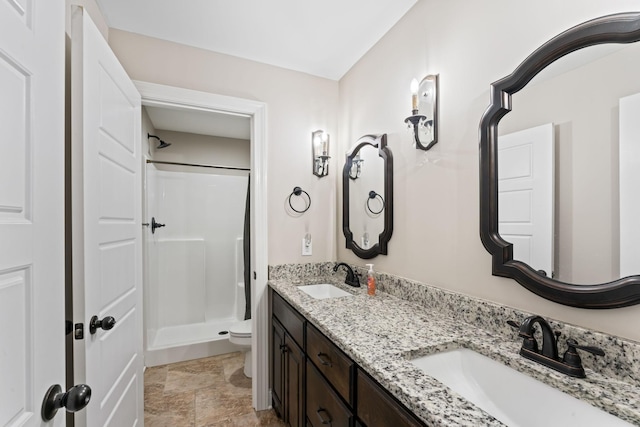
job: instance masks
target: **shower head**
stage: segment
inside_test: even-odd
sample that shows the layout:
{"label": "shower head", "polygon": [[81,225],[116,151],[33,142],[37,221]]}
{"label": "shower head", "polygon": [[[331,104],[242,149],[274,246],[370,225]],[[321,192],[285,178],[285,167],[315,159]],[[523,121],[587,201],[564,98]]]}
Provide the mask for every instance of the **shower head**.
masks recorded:
{"label": "shower head", "polygon": [[168,143],[164,141],[157,136],[154,135],[150,135],[148,132],[148,139],[151,138],[155,138],[159,141],[159,145],[155,148],[157,149],[160,149],[165,148],[171,145],[171,143]]}

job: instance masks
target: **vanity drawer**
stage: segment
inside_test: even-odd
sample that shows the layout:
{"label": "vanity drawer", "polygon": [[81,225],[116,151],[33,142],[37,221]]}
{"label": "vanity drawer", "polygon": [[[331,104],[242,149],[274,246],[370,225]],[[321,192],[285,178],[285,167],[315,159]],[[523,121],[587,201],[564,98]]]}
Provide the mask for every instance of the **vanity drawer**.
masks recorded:
{"label": "vanity drawer", "polygon": [[328,380],[343,399],[353,406],[352,394],[350,393],[354,388],[352,386],[353,380],[354,362],[347,356],[342,351],[311,324],[307,322],[307,357]]}
{"label": "vanity drawer", "polygon": [[363,424],[369,427],[383,426],[406,427],[424,427],[425,425],[391,395],[360,369],[357,369],[357,385],[358,389],[357,400],[357,407],[358,417]]}
{"label": "vanity drawer", "polygon": [[320,427],[328,425],[332,427],[347,427],[351,426],[352,413],[350,411],[333,390],[312,363],[306,363],[307,387],[307,401],[306,406],[307,422],[307,426]]}
{"label": "vanity drawer", "polygon": [[299,346],[304,349],[304,327],[305,319],[279,295],[275,292],[272,292],[272,314],[276,317]]}

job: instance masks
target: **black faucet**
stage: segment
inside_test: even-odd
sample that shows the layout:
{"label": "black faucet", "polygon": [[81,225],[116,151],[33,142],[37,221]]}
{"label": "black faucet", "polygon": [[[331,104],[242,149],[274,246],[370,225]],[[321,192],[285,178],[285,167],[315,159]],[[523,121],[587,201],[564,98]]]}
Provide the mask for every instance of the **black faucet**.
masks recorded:
{"label": "black faucet", "polygon": [[534,325],[538,323],[542,331],[543,336],[542,349],[541,354],[547,358],[556,359],[558,358],[557,342],[556,337],[549,323],[543,318],[539,316],[530,316],[524,320],[519,329],[519,336],[523,338],[523,348],[531,351],[536,354],[540,354],[536,340],[533,336],[534,330]]}
{"label": "black faucet", "polygon": [[348,264],[341,262],[335,264],[333,268],[333,272],[337,272],[337,271],[340,266],[344,266],[347,271],[345,282],[348,285],[355,287],[360,287],[359,277],[360,277],[358,273],[353,270]]}
{"label": "black faucet", "polygon": [[[597,347],[585,346],[580,346],[574,339],[568,339],[567,344],[568,348],[561,359],[558,356],[557,339],[560,335],[559,331],[554,332],[548,322],[540,316],[535,315],[526,318],[520,325],[510,320],[507,324],[519,329],[519,336],[523,338],[523,343],[519,353],[522,356],[570,376],[581,378],[586,376],[580,357],[576,350],[579,349],[589,352],[595,355],[604,356],[604,351]],[[534,336],[534,326],[536,323],[541,327],[543,339],[542,346],[542,350],[539,350],[538,343]]]}

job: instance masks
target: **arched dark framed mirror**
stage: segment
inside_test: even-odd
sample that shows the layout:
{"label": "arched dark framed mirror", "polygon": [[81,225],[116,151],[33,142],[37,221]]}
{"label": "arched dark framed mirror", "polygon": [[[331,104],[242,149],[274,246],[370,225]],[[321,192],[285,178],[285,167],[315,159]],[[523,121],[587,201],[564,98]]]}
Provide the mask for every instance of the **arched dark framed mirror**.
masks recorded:
{"label": "arched dark framed mirror", "polygon": [[[524,253],[513,245],[523,239],[508,235],[500,221],[500,217],[504,211],[504,200],[500,188],[499,161],[500,146],[498,141],[504,139],[504,126],[498,126],[501,120],[512,111],[513,95],[523,90],[528,85],[537,84],[537,76],[561,60],[569,59],[588,50],[608,44],[612,45],[614,50],[620,50],[626,45],[640,41],[640,12],[609,15],[588,21],[564,32],[547,42],[530,55],[508,76],[492,84],[490,90],[491,102],[480,121],[480,234],[483,245],[492,256],[492,273],[497,276],[512,278],[526,288],[542,297],[565,305],[584,308],[616,308],[640,303],[640,268],[632,269],[617,267],[619,278],[614,274],[608,279],[581,280],[573,281],[566,280],[552,267],[550,271],[540,268],[536,264],[523,261],[520,255],[514,256],[517,252]],[[607,88],[617,77],[600,72],[598,81],[584,80],[583,93],[589,93],[594,86]],[[552,136],[561,134],[560,126],[571,127],[563,117],[560,125],[550,123]],[[603,251],[623,252],[622,244],[616,249],[588,248],[592,253],[602,255]],[[616,222],[622,220],[624,208],[618,206],[613,209]],[[640,261],[640,250],[635,243],[630,258]],[[602,118],[608,120],[612,116],[623,115],[616,107]],[[555,101],[547,100],[545,105],[538,106],[540,111],[555,106]],[[628,232],[616,230],[618,242],[624,240]],[[584,140],[575,137],[574,146],[587,145]],[[591,169],[591,180],[595,182],[601,178]],[[621,132],[616,128],[606,136],[617,136]],[[554,165],[554,171],[566,169],[566,165]],[[574,233],[596,233],[588,228]],[[577,217],[586,215],[587,210],[580,210]],[[556,154],[564,150],[562,146],[554,149]],[[608,138],[601,138],[601,143],[609,144]],[[623,159],[622,146],[616,148]],[[554,230],[554,238],[564,231]],[[640,223],[637,216],[632,226],[637,229],[636,222]],[[600,200],[593,198],[594,207]],[[620,97],[629,95],[621,92]],[[615,166],[622,171],[623,166]],[[619,183],[620,188],[627,184]],[[618,68],[626,68],[626,64]],[[617,257],[623,258],[618,252]]]}
{"label": "arched dark framed mirror", "polygon": [[365,259],[371,259],[381,254],[386,255],[388,250],[388,243],[393,233],[393,157],[387,143],[386,133],[381,135],[366,135],[358,139],[352,149],[347,153],[343,173],[343,230],[346,240],[346,247],[354,252],[358,257]]}

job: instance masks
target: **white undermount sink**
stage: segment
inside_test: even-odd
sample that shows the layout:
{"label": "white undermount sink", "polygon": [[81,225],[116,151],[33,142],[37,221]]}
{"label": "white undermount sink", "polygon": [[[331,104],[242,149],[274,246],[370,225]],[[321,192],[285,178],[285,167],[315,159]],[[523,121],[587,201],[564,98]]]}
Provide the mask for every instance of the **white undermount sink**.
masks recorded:
{"label": "white undermount sink", "polygon": [[460,348],[441,352],[411,360],[414,365],[430,376],[438,380],[463,397],[510,427],[565,426],[592,426],[596,427],[632,426],[625,421],[505,365],[466,348]]}
{"label": "white undermount sink", "polygon": [[299,286],[297,288],[306,293],[312,297],[316,299],[324,299],[331,298],[352,296],[353,295],[331,284],[315,284],[311,285],[307,285]]}

